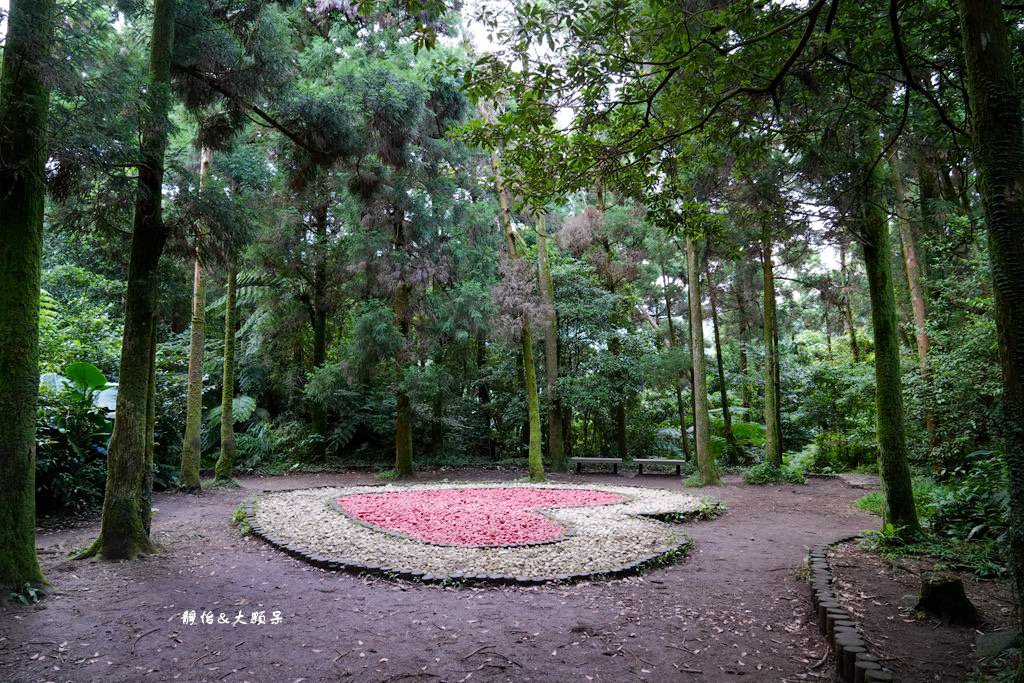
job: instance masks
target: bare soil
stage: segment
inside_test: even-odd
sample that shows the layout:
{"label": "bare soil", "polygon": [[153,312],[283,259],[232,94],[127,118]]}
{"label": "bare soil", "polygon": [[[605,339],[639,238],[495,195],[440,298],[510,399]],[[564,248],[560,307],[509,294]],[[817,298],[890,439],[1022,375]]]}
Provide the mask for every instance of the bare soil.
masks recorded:
{"label": "bare soil", "polygon": [[[813,480],[807,485],[746,486],[731,476],[721,488],[689,491],[725,501],[729,511],[717,520],[685,524],[696,545],[690,555],[673,565],[619,581],[525,588],[446,588],[334,573],[313,568],[240,534],[231,524],[232,511],[255,491],[373,482],[368,474],[334,474],[242,479],[242,489],[211,490],[199,495],[157,494],[153,530],[163,552],[139,561],[118,563],[72,560],[69,554],[96,536],[97,520],[82,520],[69,529],[39,532],[40,554],[54,593],[37,606],[10,605],[0,608],[0,681],[317,681],[334,680],[431,682],[438,681],[785,681],[830,679],[826,648],[810,615],[809,588],[799,575],[808,546],[875,526],[878,520],[851,507],[860,492],[837,480]],[[559,476],[556,480],[628,484],[683,490],[679,478],[653,475],[634,477],[586,474]],[[420,479],[512,479],[517,473],[464,471],[420,474]],[[205,611],[244,619],[244,624],[202,624],[198,617]],[[196,610],[196,624],[182,624],[182,612]],[[265,612],[266,624],[249,624],[252,612]],[[276,610],[281,623],[268,623]]]}
{"label": "bare soil", "polygon": [[[873,654],[885,660],[885,664],[898,674],[901,681],[965,681],[975,670],[994,673],[990,666],[1006,665],[1005,661],[993,663],[979,661],[975,646],[977,635],[1009,628],[1013,621],[1013,598],[1008,581],[983,580],[966,571],[957,571],[944,566],[935,558],[903,557],[890,561],[853,542],[837,545],[829,557],[840,603],[853,613]],[[962,579],[967,597],[981,613],[984,622],[975,628],[944,624],[938,619],[914,610],[920,590],[922,575],[932,571],[958,576]]]}

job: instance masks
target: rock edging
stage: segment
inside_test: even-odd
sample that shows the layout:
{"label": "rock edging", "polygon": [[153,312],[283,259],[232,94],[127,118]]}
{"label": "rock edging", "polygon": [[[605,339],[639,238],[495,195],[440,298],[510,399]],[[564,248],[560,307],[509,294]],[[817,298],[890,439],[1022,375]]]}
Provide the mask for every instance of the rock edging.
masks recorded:
{"label": "rock edging", "polygon": [[279,538],[262,527],[256,518],[255,509],[256,498],[250,498],[243,505],[245,521],[252,535],[286,554],[319,568],[356,574],[373,575],[394,579],[402,579],[431,584],[458,585],[532,586],[551,583],[573,583],[592,580],[607,580],[636,574],[648,569],[664,566],[687,554],[692,546],[692,539],[686,534],[681,534],[682,540],[665,551],[647,556],[621,566],[592,573],[566,574],[551,576],[513,576],[494,574],[469,575],[461,573],[443,574],[427,573],[411,569],[360,563],[349,560],[343,561],[317,554]]}
{"label": "rock edging", "polygon": [[834,580],[827,559],[827,551],[830,546],[860,538],[858,534],[839,538],[833,541],[816,545],[810,549],[807,560],[813,605],[818,621],[820,632],[826,639],[835,657],[836,669],[836,679],[850,683],[872,683],[893,682],[898,680],[894,672],[883,667],[876,656],[870,653],[867,644],[861,636],[852,614],[841,606],[834,589]]}

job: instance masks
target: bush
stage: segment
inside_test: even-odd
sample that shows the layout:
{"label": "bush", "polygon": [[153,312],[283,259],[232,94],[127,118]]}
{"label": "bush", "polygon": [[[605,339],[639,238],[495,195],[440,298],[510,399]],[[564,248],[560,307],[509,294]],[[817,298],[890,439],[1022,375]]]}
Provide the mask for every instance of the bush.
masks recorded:
{"label": "bush", "polygon": [[953,470],[951,478],[946,484],[934,491],[931,497],[931,526],[935,532],[951,539],[969,541],[988,539],[1000,544],[1005,542],[1008,534],[1009,504],[1009,478],[1005,463],[995,452],[987,450],[980,450],[969,454],[964,465]]}
{"label": "bush", "polygon": [[806,482],[803,472],[797,469],[785,466],[780,467],[772,463],[763,462],[747,469],[743,476],[745,483],[753,485],[762,485],[774,483],[789,483],[802,484]]}
{"label": "bush", "polygon": [[105,376],[93,365],[86,363],[73,363],[65,368],[65,375],[47,373],[42,377],[38,408],[36,468],[37,506],[40,512],[63,511],[78,511],[93,508],[101,502],[105,483],[107,450],[112,427],[111,411],[115,389],[109,387]]}

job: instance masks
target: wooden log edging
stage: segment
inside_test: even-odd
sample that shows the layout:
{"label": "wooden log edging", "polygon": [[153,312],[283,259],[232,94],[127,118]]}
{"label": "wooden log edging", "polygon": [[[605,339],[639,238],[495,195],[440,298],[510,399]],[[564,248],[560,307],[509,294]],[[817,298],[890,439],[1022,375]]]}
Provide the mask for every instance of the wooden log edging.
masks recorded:
{"label": "wooden log edging", "polygon": [[681,540],[666,550],[642,557],[631,563],[595,572],[546,576],[516,576],[496,574],[469,574],[458,572],[447,574],[436,574],[413,569],[331,558],[305,549],[275,535],[262,527],[256,518],[255,509],[256,498],[249,498],[243,505],[245,521],[251,534],[271,546],[295,558],[322,569],[334,571],[413,581],[430,584],[459,585],[528,586],[554,583],[575,583],[594,580],[608,580],[627,576],[670,564],[688,553],[693,543],[689,535],[681,533]]}
{"label": "wooden log edging", "polygon": [[834,581],[827,557],[827,551],[832,546],[857,539],[860,535],[850,535],[814,546],[809,551],[807,559],[813,606],[817,617],[820,632],[832,650],[835,659],[836,679],[848,683],[872,683],[893,682],[898,680],[894,672],[882,666],[877,657],[871,654],[865,640],[861,637],[854,616],[840,605],[834,586]]}

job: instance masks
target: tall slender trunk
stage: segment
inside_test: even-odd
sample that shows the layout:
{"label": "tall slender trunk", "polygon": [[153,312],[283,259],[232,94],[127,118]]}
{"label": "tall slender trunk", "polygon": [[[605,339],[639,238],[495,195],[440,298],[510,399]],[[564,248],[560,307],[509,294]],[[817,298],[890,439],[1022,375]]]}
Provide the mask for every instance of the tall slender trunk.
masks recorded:
{"label": "tall slender trunk", "polygon": [[852,289],[850,281],[850,275],[847,267],[846,248],[846,240],[841,238],[839,245],[840,263],[841,269],[843,300],[842,305],[845,322],[850,340],[850,346],[852,359],[854,363],[858,363],[860,359],[859,348],[854,320],[852,305]]}
{"label": "tall slender trunk", "polygon": [[712,323],[720,397],[723,417],[723,426],[727,447],[726,452],[728,461],[732,463],[738,462],[742,457],[742,450],[739,446],[732,429],[732,421],[725,378],[723,357],[718,318],[715,288],[707,259],[705,259],[704,268],[707,286]]}
{"label": "tall slender trunk", "polygon": [[831,322],[829,312],[829,305],[828,300],[824,297],[822,297],[823,319],[823,323],[826,339],[828,361],[833,361],[833,352],[832,339]]}
{"label": "tall slender trunk", "polygon": [[694,416],[696,456],[698,470],[702,485],[715,485],[719,483],[719,477],[710,442],[710,419],[707,399],[702,307],[700,281],[700,259],[697,246],[692,238],[687,235],[686,240],[687,270],[689,291],[689,316],[691,323],[691,349],[694,383],[694,399],[696,407]]}
{"label": "tall slender trunk", "polygon": [[[396,394],[395,447],[395,471],[400,478],[414,477],[412,433],[412,407],[410,397],[402,387],[402,381],[405,369],[403,361],[399,361]],[[403,283],[396,290],[393,305],[393,310],[403,339],[407,338],[409,330],[408,318],[409,286]]]}
{"label": "tall slender trunk", "polygon": [[223,484],[232,480],[236,446],[234,428],[233,404],[235,388],[236,303],[237,278],[235,265],[231,263],[228,270],[224,325],[223,371],[220,422],[220,454],[215,466],[215,480]]}
{"label": "tall slender trunk", "polygon": [[36,411],[38,391],[38,334],[40,271],[45,194],[46,122],[49,94],[43,74],[53,31],[53,0],[11,0],[0,82],[0,270],[0,365],[4,370],[6,390],[0,394],[0,508],[0,593],[22,590],[26,584],[45,583],[37,558],[35,543],[35,485]]}
{"label": "tall slender trunk", "polygon": [[[313,223],[314,241],[311,290],[309,300],[309,310],[313,337],[312,360],[314,370],[323,367],[326,360],[328,342],[327,281],[326,255],[328,235],[329,201],[322,201],[313,208],[311,219]],[[326,451],[327,425],[326,407],[320,401],[310,400],[308,404],[313,432],[318,436],[316,450],[317,457],[323,457]]]}
{"label": "tall slender trunk", "polygon": [[[968,87],[973,116],[974,161],[979,173],[978,187],[984,206],[988,235],[989,253],[995,294],[997,327],[1003,383],[1002,411],[1004,450],[1010,480],[1010,508],[1009,543],[1017,600],[1017,624],[1024,624],[1024,195],[1024,131],[1021,124],[1020,92],[1015,78],[1006,22],[1000,0],[958,0],[965,56]],[[1017,681],[1024,680],[1023,661],[1017,673]]]}
{"label": "tall slender trunk", "polygon": [[[687,429],[686,410],[682,394],[681,385],[683,381],[682,373],[678,373],[674,379],[674,390],[678,415],[681,443],[685,459],[689,461],[692,458]],[[663,285],[663,291],[666,304],[666,310],[668,329],[668,344],[670,348],[675,348],[677,343],[672,312],[672,299],[669,292],[665,266],[661,263],[661,270]]]}
{"label": "tall slender trunk", "polygon": [[537,220],[539,277],[541,297],[550,314],[544,328],[545,374],[548,432],[548,458],[554,471],[563,472],[568,469],[563,440],[562,407],[557,388],[557,381],[559,372],[558,335],[558,324],[554,296],[554,290],[548,252],[548,236],[543,214],[539,214]]}
{"label": "tall slender trunk", "polygon": [[[904,264],[911,300],[920,373],[925,386],[930,388],[931,378],[928,356],[930,341],[926,324],[925,301],[915,239],[909,215],[902,174],[894,167],[891,172],[895,199],[895,210],[903,255]],[[931,447],[937,446],[937,419],[933,409],[928,408],[925,413],[925,424]],[[933,459],[933,472],[938,473],[941,468],[941,460]]]}
{"label": "tall slender trunk", "polygon": [[492,433],[493,423],[490,386],[488,382],[479,378],[487,366],[487,338],[486,333],[482,332],[476,338],[476,361],[478,380],[478,404],[483,420],[486,433],[486,448],[489,458],[494,459],[496,447]]}
{"label": "tall slender trunk", "polygon": [[527,390],[529,429],[529,471],[530,481],[539,482],[545,479],[542,457],[539,397],[536,375],[536,367],[533,352],[532,334],[528,323],[523,328],[523,337],[522,344],[525,382]]}
{"label": "tall slender trunk", "polygon": [[[530,321],[524,320],[521,341],[523,354],[525,387],[527,399],[529,432],[528,443],[528,457],[530,477],[533,481],[544,481],[541,431],[539,415],[539,392],[537,387],[532,335],[529,328]],[[511,221],[511,200],[502,178],[498,153],[492,153],[490,158],[499,204],[499,221],[505,237],[509,258],[519,258],[517,251],[515,237]],[[483,111],[483,117],[487,120],[493,119],[489,112]]]}
{"label": "tall slender trunk", "polygon": [[740,345],[739,358],[739,371],[742,377],[741,398],[741,405],[746,410],[745,421],[749,422],[753,421],[751,414],[752,401],[749,374],[749,365],[747,344],[750,336],[750,326],[745,300],[744,279],[737,272],[737,283],[735,290],[740,333],[739,338]]}
{"label": "tall slender trunk", "polygon": [[773,243],[768,229],[763,227],[761,243],[762,252],[765,366],[764,385],[765,460],[781,467],[783,454],[780,395],[780,363],[776,314],[776,300],[773,258]]}
{"label": "tall slender trunk", "polygon": [[877,130],[868,129],[863,136],[862,160],[866,165],[860,205],[863,251],[871,302],[871,315],[874,340],[874,361],[876,388],[877,428],[882,486],[886,498],[884,520],[900,530],[907,538],[918,535],[920,530],[912,492],[905,437],[897,314],[891,265],[888,219],[884,202],[884,171],[876,161],[879,157],[881,145]]}
{"label": "tall slender trunk", "polygon": [[80,556],[85,557],[96,555],[108,559],[130,559],[152,551],[153,547],[142,521],[147,439],[147,406],[151,359],[150,348],[159,287],[158,264],[168,234],[162,219],[162,196],[165,152],[169,134],[169,114],[172,100],[170,72],[175,26],[175,0],[155,0],[149,59],[149,77],[141,136],[141,162],[139,166],[132,239],[125,297],[125,318],[115,422],[107,458],[107,479],[99,537]]}
{"label": "tall slender trunk", "polygon": [[[184,433],[180,474],[181,488],[188,492],[198,492],[201,488],[200,478],[202,405],[203,395],[203,373],[202,368],[205,343],[205,280],[201,252],[201,236],[197,236],[194,264],[194,274],[186,405],[186,420]],[[199,182],[202,189],[212,160],[212,151],[207,146],[201,149]]]}

